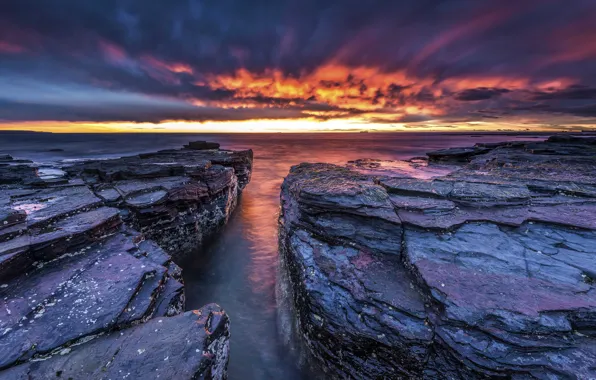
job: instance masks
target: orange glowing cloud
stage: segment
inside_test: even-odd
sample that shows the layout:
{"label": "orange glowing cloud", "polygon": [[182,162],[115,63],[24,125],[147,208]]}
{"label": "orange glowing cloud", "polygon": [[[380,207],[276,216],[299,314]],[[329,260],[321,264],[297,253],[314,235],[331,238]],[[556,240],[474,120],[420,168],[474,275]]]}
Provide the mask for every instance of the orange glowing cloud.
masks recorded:
{"label": "orange glowing cloud", "polygon": [[154,57],[149,55],[141,56],[141,62],[142,62],[156,69],[160,70],[164,70],[179,74],[182,73],[193,75],[194,71],[190,65],[184,63],[174,62],[167,62]]}
{"label": "orange glowing cloud", "polygon": [[[259,73],[254,73],[242,68],[231,74],[207,76],[205,80],[195,83],[201,86],[207,86],[215,90],[226,90],[233,91],[236,102],[208,102],[200,101],[202,105],[210,105],[220,107],[271,107],[280,105],[262,103],[256,104],[254,99],[277,99],[284,100],[286,106],[299,106],[307,101],[334,107],[335,111],[326,111],[330,117],[345,117],[345,111],[354,111],[379,120],[393,120],[400,117],[418,115],[430,118],[437,117],[447,114],[447,110],[459,107],[452,95],[464,90],[487,88],[504,89],[503,93],[518,90],[531,90],[550,91],[564,88],[576,83],[572,78],[557,78],[538,83],[527,77],[474,76],[455,78],[449,78],[439,81],[432,77],[422,78],[410,75],[404,70],[388,72],[376,67],[351,67],[336,63],[328,63],[311,72],[296,76],[286,75],[281,70],[269,69]],[[308,111],[308,115],[322,115],[321,111]]]}
{"label": "orange glowing cloud", "polygon": [[404,71],[386,72],[374,67],[357,67],[353,68],[340,64],[330,63],[320,67],[313,72],[296,77],[284,74],[281,70],[269,69],[261,73],[252,73],[245,69],[240,69],[230,75],[212,75],[197,84],[206,85],[213,89],[233,90],[238,99],[248,99],[258,97],[263,97],[275,99],[299,99],[304,101],[311,100],[340,108],[370,111],[383,108],[388,105],[388,101],[379,97],[379,93],[385,92],[393,86],[399,85],[403,94],[407,96],[415,93],[420,90],[423,86],[432,84],[432,80],[424,80],[408,77]]}

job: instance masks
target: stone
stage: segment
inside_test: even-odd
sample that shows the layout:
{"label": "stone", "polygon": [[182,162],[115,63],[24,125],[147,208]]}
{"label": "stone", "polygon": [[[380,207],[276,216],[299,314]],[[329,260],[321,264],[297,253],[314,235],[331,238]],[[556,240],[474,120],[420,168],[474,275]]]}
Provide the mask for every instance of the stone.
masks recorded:
{"label": "stone", "polygon": [[[14,171],[0,171],[0,358],[0,378],[121,378],[226,378],[229,344],[229,321],[224,311],[217,305],[209,305],[197,311],[181,314],[185,308],[185,295],[181,269],[173,260],[198,250],[204,240],[214,235],[227,221],[243,188],[249,180],[252,168],[252,153],[211,150],[191,151],[178,150],[109,160],[81,162],[65,168],[59,181],[43,177],[37,169],[26,165],[10,166]],[[12,175],[22,170],[32,176],[16,181]],[[241,172],[242,186],[236,168]]]}
{"label": "stone", "polygon": [[0,185],[11,184],[16,184],[29,183],[32,181],[37,180],[37,172],[36,168],[28,165],[18,164],[9,164],[5,165],[0,165]]}
{"label": "stone", "polygon": [[596,144],[596,136],[592,135],[588,135],[584,136],[580,135],[574,135],[560,134],[558,135],[550,136],[547,141],[553,143],[571,143],[588,144],[592,144],[592,145]]}
{"label": "stone", "polygon": [[426,153],[430,161],[446,161],[465,162],[469,161],[472,157],[486,153],[491,150],[486,147],[476,146],[477,147],[465,148],[451,148],[438,150]]}
{"label": "stone", "polygon": [[[425,379],[528,378],[596,378],[596,192],[596,147],[589,138],[551,138],[546,141],[484,144],[480,154],[477,148],[453,150],[429,156],[431,161],[418,172],[410,163],[358,160],[343,166],[323,164],[303,164],[293,167],[282,185],[279,227],[281,268],[285,281],[282,301],[295,311],[290,333],[299,337],[307,357],[331,378],[421,378]],[[443,175],[433,165],[447,168]]]}
{"label": "stone", "polygon": [[203,141],[193,141],[183,146],[187,149],[198,150],[204,150],[219,149],[220,145],[219,143]]}
{"label": "stone", "polygon": [[252,151],[192,150],[166,150],[158,152],[111,160],[85,161],[64,169],[70,176],[81,177],[96,196],[108,205],[125,209],[128,213],[125,219],[133,227],[144,234],[149,239],[155,240],[166,252],[178,259],[191,254],[206,241],[216,234],[227,221],[234,209],[239,195],[250,179],[253,158]]}
{"label": "stone", "polygon": [[62,378],[67,379],[111,379],[120,378],[143,379],[210,379],[219,380],[226,379],[229,344],[229,319],[223,310],[214,303],[199,309],[172,317],[156,318],[146,323],[127,329],[103,335],[84,344],[71,346],[49,354],[39,360],[25,363],[0,372],[0,379]]}

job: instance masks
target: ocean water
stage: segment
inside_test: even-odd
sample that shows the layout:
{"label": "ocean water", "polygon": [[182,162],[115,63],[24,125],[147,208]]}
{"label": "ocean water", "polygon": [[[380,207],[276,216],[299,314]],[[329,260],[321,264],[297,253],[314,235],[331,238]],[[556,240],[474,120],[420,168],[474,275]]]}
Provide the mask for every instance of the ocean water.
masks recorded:
{"label": "ocean water", "polygon": [[279,211],[279,186],[291,166],[304,162],[325,162],[341,164],[358,158],[373,158],[399,160],[422,155],[428,151],[447,147],[470,146],[478,142],[493,142],[545,138],[539,135],[406,133],[306,134],[24,134],[0,133],[0,154],[7,153],[16,158],[30,159],[44,166],[52,166],[58,163],[89,158],[107,158],[178,147],[191,140],[217,141],[226,149],[253,149],[255,154],[254,169],[251,183],[246,188],[235,212],[222,234],[205,249],[180,263],[183,268],[186,287],[187,309],[194,309],[211,302],[219,303],[231,317],[231,353],[228,376],[231,380],[274,379],[294,380],[313,377],[298,367],[296,357],[283,345],[277,321],[277,305],[275,290],[278,260],[277,243],[277,219]]}

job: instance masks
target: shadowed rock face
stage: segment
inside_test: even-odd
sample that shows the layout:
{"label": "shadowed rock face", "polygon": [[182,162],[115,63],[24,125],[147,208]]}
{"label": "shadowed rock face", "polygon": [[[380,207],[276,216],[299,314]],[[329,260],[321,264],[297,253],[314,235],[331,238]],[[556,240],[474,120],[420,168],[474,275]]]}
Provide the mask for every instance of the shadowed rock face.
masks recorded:
{"label": "shadowed rock face", "polygon": [[64,169],[70,174],[82,178],[95,194],[107,204],[127,210],[124,220],[147,237],[155,241],[167,252],[175,258],[190,254],[216,233],[227,221],[236,204],[238,195],[250,180],[253,156],[251,151],[199,150],[185,149],[181,150],[169,150],[112,160],[88,161]]}
{"label": "shadowed rock face", "polygon": [[[442,164],[422,164],[419,159],[400,163],[357,161],[342,167],[324,164],[303,164],[293,167],[281,187],[280,252],[291,289],[289,296],[296,312],[296,330],[314,361],[335,378],[422,378],[469,379],[498,377],[509,378],[596,378],[596,146],[591,139],[553,137],[546,142],[492,144],[453,152],[458,157],[437,159]],[[475,153],[462,158],[463,151]]]}
{"label": "shadowed rock face", "polygon": [[35,168],[19,164],[11,164],[12,158],[5,158],[8,175],[0,188],[0,378],[12,379],[45,378],[192,378],[221,379],[226,377],[229,332],[227,315],[215,304],[194,312],[178,316],[184,309],[184,290],[180,268],[171,259],[195,251],[227,221],[236,204],[240,191],[250,179],[252,151],[234,152],[215,150],[180,150],[102,161],[88,161],[64,169],[69,174],[60,181],[39,177]]}

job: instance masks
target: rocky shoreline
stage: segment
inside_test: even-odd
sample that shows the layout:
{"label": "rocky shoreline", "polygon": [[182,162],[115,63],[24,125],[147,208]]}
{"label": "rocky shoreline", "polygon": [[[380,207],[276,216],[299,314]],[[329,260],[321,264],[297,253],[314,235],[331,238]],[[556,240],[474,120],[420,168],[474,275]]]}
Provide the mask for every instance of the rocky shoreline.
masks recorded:
{"label": "rocky shoreline", "polygon": [[482,378],[547,379],[596,379],[596,138],[564,135],[541,141],[487,144],[428,153],[428,157],[402,161],[359,160],[340,166],[325,164],[301,164],[293,167],[282,185],[279,227],[280,256],[289,282],[289,301],[297,316],[293,327],[313,361],[332,378],[376,379],[381,378],[475,379]]}
{"label": "rocky shoreline", "polygon": [[208,305],[198,310],[184,313],[184,289],[180,269],[173,260],[194,253],[226,223],[242,190],[251,179],[253,151],[222,151],[216,143],[194,142],[180,150],[169,150],[117,159],[86,161],[62,168],[64,176],[45,176],[29,162],[0,155],[0,365],[0,379],[59,378],[189,378],[221,379],[226,377],[229,337],[229,319],[218,305]]}

